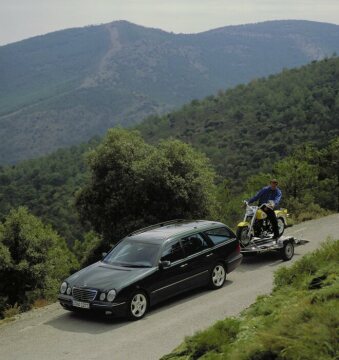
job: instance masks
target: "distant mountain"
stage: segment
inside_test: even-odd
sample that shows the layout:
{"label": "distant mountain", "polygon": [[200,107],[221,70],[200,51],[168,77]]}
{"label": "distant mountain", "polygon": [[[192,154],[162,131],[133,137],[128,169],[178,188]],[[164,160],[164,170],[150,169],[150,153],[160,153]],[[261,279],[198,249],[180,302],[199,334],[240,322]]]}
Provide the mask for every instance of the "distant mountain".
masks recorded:
{"label": "distant mountain", "polygon": [[118,124],[129,126],[152,114],[161,114],[195,98],[201,98],[222,89],[288,68],[298,66],[313,60],[318,60],[339,51],[339,26],[307,21],[275,21],[249,25],[231,26],[191,35],[175,34],[139,26],[123,21],[119,21],[104,25],[73,29],[56,32],[0,47],[0,165],[39,156],[59,148],[85,141],[96,135],[102,135],[108,128]]}
{"label": "distant mountain", "polygon": [[[222,180],[226,178],[230,179],[235,188],[242,190],[248,176],[263,171],[271,172],[275,163],[290,153],[297,147],[309,142],[320,147],[326,146],[330,140],[339,135],[339,58],[334,58],[305,66],[299,69],[289,70],[268,78],[254,81],[200,101],[196,100],[176,111],[161,117],[153,117],[137,126],[145,138],[152,143],[171,136],[192,144],[198,149],[208,155]],[[27,206],[33,213],[54,226],[70,243],[82,236],[84,229],[80,224],[73,206],[74,200],[74,193],[88,181],[89,176],[83,154],[97,146],[100,140],[96,139],[89,143],[60,150],[42,158],[24,161],[16,165],[0,167],[0,221],[4,218],[11,208],[21,205]]]}

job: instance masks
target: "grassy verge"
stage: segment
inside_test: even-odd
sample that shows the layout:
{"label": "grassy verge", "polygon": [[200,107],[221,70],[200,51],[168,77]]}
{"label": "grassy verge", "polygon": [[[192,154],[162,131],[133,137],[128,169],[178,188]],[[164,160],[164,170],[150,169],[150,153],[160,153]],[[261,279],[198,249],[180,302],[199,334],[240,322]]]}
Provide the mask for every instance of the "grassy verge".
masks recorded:
{"label": "grassy verge", "polygon": [[339,359],[339,241],[328,240],[319,250],[305,256],[288,268],[282,267],[275,272],[274,289],[271,295],[259,297],[253,305],[236,318],[226,318],[207,329],[185,339],[184,343],[171,353],[163,357],[162,360],[193,360],[197,359],[212,360],[222,359],[229,360],[328,360]]}
{"label": "grassy verge", "polygon": [[21,308],[17,303],[12,306],[8,305],[4,310],[2,314],[3,318],[1,319],[0,320],[0,326],[16,320],[17,319],[19,314],[26,311],[34,309],[42,308],[51,304],[56,300],[52,299],[48,300],[43,298],[39,298],[28,308],[24,311],[23,312]]}

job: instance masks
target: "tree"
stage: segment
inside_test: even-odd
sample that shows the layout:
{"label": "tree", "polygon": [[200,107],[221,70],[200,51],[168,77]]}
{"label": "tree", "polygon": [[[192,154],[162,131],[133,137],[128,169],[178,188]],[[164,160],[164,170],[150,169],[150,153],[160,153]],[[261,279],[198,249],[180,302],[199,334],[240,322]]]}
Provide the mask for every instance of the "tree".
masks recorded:
{"label": "tree", "polygon": [[95,231],[103,235],[103,245],[100,250],[108,247],[109,243],[114,243],[131,231],[147,225],[175,218],[206,218],[216,216],[216,201],[214,180],[215,174],[211,168],[207,158],[187,145],[177,140],[162,141],[158,146],[152,146],[145,143],[138,132],[112,128],[97,149],[90,153],[88,158],[92,176],[90,180],[77,195],[76,205],[82,221],[90,223]]}
{"label": "tree", "polygon": [[[327,215],[327,212],[318,205],[315,200],[319,188],[318,177],[319,171],[319,167],[315,164],[310,163],[308,160],[303,160],[301,156],[301,152],[296,152],[296,154],[286,158],[275,165],[274,172],[279,181],[280,186],[283,192],[282,203],[291,212],[294,219],[299,222],[311,219],[317,217]],[[305,158],[307,159],[310,155],[307,150],[305,153]]]}
{"label": "tree", "polygon": [[84,235],[84,240],[82,241],[76,240],[72,249],[73,252],[77,258],[82,268],[90,264],[92,258],[92,254],[97,252],[97,249],[101,247],[102,239],[99,235],[94,232],[89,232]]}
{"label": "tree", "polygon": [[306,161],[299,160],[292,156],[291,156],[281,161],[276,164],[274,171],[276,176],[279,180],[280,185],[284,190],[284,196],[287,198],[299,199],[300,200],[304,199],[307,194],[312,193],[312,189],[316,186],[317,180],[318,170],[316,166],[310,164]]}
{"label": "tree", "polygon": [[0,303],[12,305],[16,303],[27,309],[34,300],[40,297],[45,297],[50,298],[56,295],[61,280],[69,275],[70,271],[78,267],[76,259],[68,249],[65,240],[58,236],[49,226],[45,226],[38,218],[30,214],[26,208],[21,207],[16,210],[11,211],[0,226]]}
{"label": "tree", "polygon": [[330,143],[327,147],[322,149],[318,151],[318,156],[317,158],[319,166],[319,190],[316,194],[316,199],[322,207],[330,209],[339,212],[339,137],[335,137]]}

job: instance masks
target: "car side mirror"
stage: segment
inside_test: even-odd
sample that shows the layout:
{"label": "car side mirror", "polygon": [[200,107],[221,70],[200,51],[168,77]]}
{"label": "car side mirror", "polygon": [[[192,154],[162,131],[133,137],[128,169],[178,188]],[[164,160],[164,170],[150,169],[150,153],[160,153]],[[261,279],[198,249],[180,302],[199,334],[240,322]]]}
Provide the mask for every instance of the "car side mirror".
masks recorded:
{"label": "car side mirror", "polygon": [[107,252],[103,252],[102,255],[102,259],[103,259],[107,256]]}
{"label": "car side mirror", "polygon": [[170,267],[171,266],[171,262],[169,261],[160,261],[159,264],[159,268],[162,270]]}

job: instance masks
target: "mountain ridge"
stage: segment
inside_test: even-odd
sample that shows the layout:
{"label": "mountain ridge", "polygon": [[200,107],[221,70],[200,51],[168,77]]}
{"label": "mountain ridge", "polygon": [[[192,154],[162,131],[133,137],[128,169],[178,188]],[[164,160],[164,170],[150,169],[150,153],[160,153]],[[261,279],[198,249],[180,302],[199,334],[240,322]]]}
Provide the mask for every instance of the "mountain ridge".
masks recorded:
{"label": "mountain ridge", "polygon": [[287,67],[293,67],[328,56],[339,49],[339,26],[330,24],[305,21],[289,20],[267,22],[237,26],[229,26],[193,34],[177,34],[133,24],[126,21],[117,21],[105,24],[63,30],[0,47],[0,81],[2,85],[0,92],[0,164],[13,163],[24,159],[37,157],[60,148],[83,142],[97,135],[103,135],[108,128],[119,125],[130,126],[151,115],[159,115],[170,111],[193,99],[198,99],[226,88],[277,72]]}
{"label": "mountain ridge", "polygon": [[32,36],[22,39],[1,45],[0,44],[0,48],[7,46],[24,42],[31,39],[40,38],[51,34],[74,30],[105,26],[112,25],[120,25],[118,24],[133,26],[137,28],[141,28],[159,31],[165,33],[173,35],[198,35],[208,33],[219,32],[225,30],[234,28],[249,27],[263,24],[284,23],[293,23],[293,22],[326,25],[329,27],[335,27],[339,26],[339,24],[321,21],[292,19],[283,19],[267,20],[255,22],[242,23],[238,24],[227,25],[205,30],[194,32],[178,32],[167,30],[162,29],[158,27],[148,26],[132,22],[128,20],[113,20],[109,22],[94,24],[90,24],[82,26],[75,26],[73,27],[60,29],[53,31]]}

